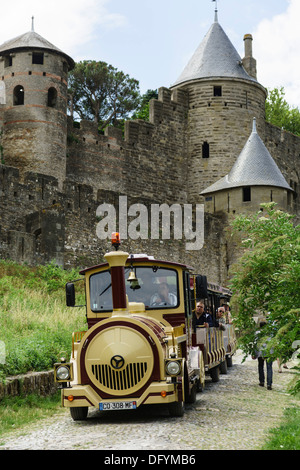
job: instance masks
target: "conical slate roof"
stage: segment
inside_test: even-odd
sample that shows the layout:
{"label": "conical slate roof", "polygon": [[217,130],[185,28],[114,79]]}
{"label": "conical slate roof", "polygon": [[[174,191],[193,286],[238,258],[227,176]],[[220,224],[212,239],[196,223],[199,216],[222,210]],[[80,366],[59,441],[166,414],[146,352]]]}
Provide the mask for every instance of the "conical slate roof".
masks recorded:
{"label": "conical slate roof", "polygon": [[68,62],[70,70],[74,67],[74,63],[73,59],[59,49],[34,31],[30,31],[17,37],[10,40],[0,45],[0,56],[4,53],[10,53],[19,50],[35,49],[42,50],[44,49],[53,52],[57,53],[64,56]]}
{"label": "conical slate roof", "polygon": [[215,20],[202,42],[200,44],[180,76],[172,87],[189,81],[207,78],[222,78],[226,77],[243,79],[257,82],[254,78],[249,75],[243,67],[241,58],[235,48],[219,23],[216,15]]}
{"label": "conical slate roof", "polygon": [[254,117],[253,124],[253,130],[247,142],[228,175],[222,178],[210,186],[200,193],[202,195],[237,187],[250,186],[269,186],[278,187],[293,191],[286,181],[277,165],[270,154],[263,142],[257,133],[256,128],[256,121]]}

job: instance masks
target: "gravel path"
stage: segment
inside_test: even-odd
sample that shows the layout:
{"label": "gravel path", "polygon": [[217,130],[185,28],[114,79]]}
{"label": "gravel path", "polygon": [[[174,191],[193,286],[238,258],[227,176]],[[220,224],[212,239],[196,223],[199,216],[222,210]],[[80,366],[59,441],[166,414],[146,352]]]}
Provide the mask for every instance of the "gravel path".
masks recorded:
{"label": "gravel path", "polygon": [[273,389],[270,391],[258,385],[257,361],[247,357],[247,361],[241,364],[242,356],[239,352],[234,356],[234,366],[228,370],[228,375],[220,375],[219,383],[212,383],[208,377],[204,393],[198,393],[196,403],[188,406],[183,418],[172,418],[160,407],[145,407],[134,412],[100,412],[95,409],[91,410],[87,422],[74,422],[71,418],[68,410],[62,410],[54,417],[45,420],[0,439],[0,449],[5,450],[114,450],[224,450],[247,450],[260,449],[266,438],[266,431],[279,424],[285,408],[299,403],[287,393],[287,388],[292,378],[292,371],[284,369],[282,374],[278,373],[277,363],[273,363]]}

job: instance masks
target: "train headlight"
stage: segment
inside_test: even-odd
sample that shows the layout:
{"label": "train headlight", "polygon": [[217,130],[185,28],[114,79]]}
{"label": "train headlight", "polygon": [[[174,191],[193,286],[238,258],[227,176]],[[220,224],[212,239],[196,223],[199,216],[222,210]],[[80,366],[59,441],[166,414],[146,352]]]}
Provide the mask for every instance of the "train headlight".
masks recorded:
{"label": "train headlight", "polygon": [[64,363],[62,364],[55,364],[54,367],[55,380],[56,382],[60,382],[71,381],[73,377],[73,368],[71,363],[68,364]]}
{"label": "train headlight", "polygon": [[181,372],[181,361],[175,360],[167,360],[165,366],[166,371],[167,375],[174,376],[176,376],[180,374]]}

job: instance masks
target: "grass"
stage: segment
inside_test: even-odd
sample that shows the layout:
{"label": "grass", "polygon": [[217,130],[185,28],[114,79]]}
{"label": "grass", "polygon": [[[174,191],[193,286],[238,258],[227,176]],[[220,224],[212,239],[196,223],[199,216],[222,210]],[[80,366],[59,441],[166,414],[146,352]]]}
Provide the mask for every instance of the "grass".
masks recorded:
{"label": "grass", "polygon": [[2,358],[0,366],[0,381],[11,375],[21,374],[30,371],[39,371],[51,369],[61,356],[69,357],[71,350],[71,336],[73,331],[86,330],[85,308],[72,309],[65,306],[65,283],[79,276],[77,271],[66,271],[52,264],[46,266],[30,267],[7,261],[0,260],[0,341],[4,347],[4,361],[2,349]]}
{"label": "grass", "polygon": [[293,407],[285,410],[285,412],[281,426],[270,430],[268,439],[262,450],[300,450],[300,407]]}
{"label": "grass", "polygon": [[36,394],[32,394],[25,397],[6,397],[0,401],[0,446],[4,444],[1,441],[1,436],[6,435],[12,431],[20,430],[25,426],[47,417],[50,417],[61,410],[60,403],[60,391],[54,395],[46,397],[42,397]]}

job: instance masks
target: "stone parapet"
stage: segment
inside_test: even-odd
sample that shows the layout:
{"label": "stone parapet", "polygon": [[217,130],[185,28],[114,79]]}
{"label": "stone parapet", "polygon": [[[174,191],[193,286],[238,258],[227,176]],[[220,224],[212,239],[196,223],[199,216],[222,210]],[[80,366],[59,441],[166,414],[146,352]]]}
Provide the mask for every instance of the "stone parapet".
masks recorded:
{"label": "stone parapet", "polygon": [[7,396],[25,396],[34,393],[44,396],[50,395],[55,393],[58,389],[58,385],[54,381],[54,370],[38,372],[30,372],[26,374],[9,377],[5,381],[5,383],[0,383],[0,400]]}

